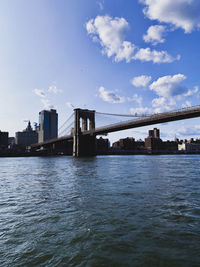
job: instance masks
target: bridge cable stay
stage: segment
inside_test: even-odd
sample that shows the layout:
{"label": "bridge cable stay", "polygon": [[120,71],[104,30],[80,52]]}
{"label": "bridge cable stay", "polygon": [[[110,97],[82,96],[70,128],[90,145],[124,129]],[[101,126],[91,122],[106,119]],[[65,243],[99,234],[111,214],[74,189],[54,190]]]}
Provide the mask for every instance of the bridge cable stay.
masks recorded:
{"label": "bridge cable stay", "polygon": [[74,113],[72,113],[68,119],[60,126],[62,127],[59,127],[58,133],[59,137],[64,136],[62,135],[67,135],[71,130],[72,125],[73,127],[74,120],[73,122],[73,117]]}
{"label": "bridge cable stay", "polygon": [[74,114],[73,112],[66,121],[59,127],[58,131],[60,131],[67,123],[67,122],[71,120]]}
{"label": "bridge cable stay", "polygon": [[74,122],[70,122],[72,123],[70,124],[60,132],[59,133],[59,137],[66,136],[66,135],[70,135],[71,134],[71,130],[74,124]]}
{"label": "bridge cable stay", "polygon": [[71,129],[73,128],[74,122],[72,121],[67,127],[62,130],[63,131],[59,133],[59,137],[66,136],[67,135],[71,135]]}

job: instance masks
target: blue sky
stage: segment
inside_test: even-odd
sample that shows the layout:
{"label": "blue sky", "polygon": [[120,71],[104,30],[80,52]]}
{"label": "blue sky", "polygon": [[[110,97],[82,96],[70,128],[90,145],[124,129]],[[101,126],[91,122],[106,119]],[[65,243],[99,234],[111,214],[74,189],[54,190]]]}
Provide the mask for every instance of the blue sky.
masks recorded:
{"label": "blue sky", "polygon": [[[59,114],[59,120],[60,126],[72,112],[74,107],[93,109],[104,112],[131,114],[140,114],[160,112],[198,105],[200,100],[200,59],[199,41],[200,13],[200,2],[196,0],[163,1],[155,0],[140,0],[136,1],[126,0],[76,0],[72,1],[34,0],[27,1],[23,0],[1,0],[0,19],[0,31],[1,35],[0,50],[0,126],[0,130],[9,132],[12,137],[15,132],[25,128],[24,120],[38,121],[38,114],[40,110],[55,107]],[[200,119],[196,118],[157,126],[161,129],[161,135],[163,139],[178,137],[182,138],[195,137],[200,137]],[[108,136],[113,141],[121,137],[132,136],[137,139],[146,137],[148,129],[153,127],[145,127],[116,133]]]}

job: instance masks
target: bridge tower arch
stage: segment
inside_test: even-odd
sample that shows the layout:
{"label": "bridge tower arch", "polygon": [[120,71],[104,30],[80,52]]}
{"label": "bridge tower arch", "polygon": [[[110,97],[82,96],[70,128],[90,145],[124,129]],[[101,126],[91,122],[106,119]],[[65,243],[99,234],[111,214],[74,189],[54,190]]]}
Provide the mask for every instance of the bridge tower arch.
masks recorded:
{"label": "bridge tower arch", "polygon": [[[74,109],[74,121],[73,142],[73,155],[74,157],[87,156],[95,156],[96,154],[96,137],[93,132],[94,132],[95,128],[95,112],[94,110],[82,109]],[[88,130],[89,132],[87,135],[83,133],[87,132]],[[82,119],[82,127],[80,124]],[[88,120],[89,122],[89,129],[88,126]]]}

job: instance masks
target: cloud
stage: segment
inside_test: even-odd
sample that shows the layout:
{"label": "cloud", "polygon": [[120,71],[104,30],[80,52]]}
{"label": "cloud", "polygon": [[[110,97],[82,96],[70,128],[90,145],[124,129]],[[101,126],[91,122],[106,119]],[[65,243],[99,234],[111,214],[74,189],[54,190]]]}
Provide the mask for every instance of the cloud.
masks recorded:
{"label": "cloud", "polygon": [[137,95],[139,94],[134,94],[132,98],[136,103],[139,103],[137,104],[141,106],[142,104],[143,99],[142,96]]}
{"label": "cloud", "polygon": [[165,34],[166,28],[166,27],[162,25],[153,25],[155,26],[150,26],[147,31],[147,34],[145,35],[143,35],[143,40],[148,43],[148,42],[154,44],[152,45],[157,45],[158,43],[162,43],[166,40],[163,37],[164,32]]}
{"label": "cloud", "polygon": [[73,103],[67,102],[66,103],[67,107],[73,109],[75,107],[71,104]]}
{"label": "cloud", "polygon": [[119,62],[123,60],[130,62],[131,60],[152,61],[155,63],[169,63],[181,57],[174,58],[165,51],[159,51],[155,50],[151,51],[150,48],[139,48],[134,44],[130,42],[125,40],[125,36],[129,26],[128,22],[123,18],[116,17],[112,18],[107,15],[105,16],[98,16],[94,19],[90,19],[86,24],[86,29],[88,33],[92,38],[93,42],[99,42],[102,48],[102,53],[106,55],[109,58],[114,57],[115,62]]}
{"label": "cloud", "polygon": [[[183,100],[186,97],[188,97],[198,93],[199,89],[196,85],[193,90],[189,90],[184,86],[181,84],[186,78],[186,76],[182,74],[177,74],[173,76],[165,76],[161,77],[154,82],[150,85],[150,89],[155,91],[156,93],[159,97],[152,100],[152,106],[154,109],[155,113],[157,113],[169,111],[175,109],[177,106],[177,101]],[[192,105],[190,101],[186,100],[184,104],[183,102],[181,106],[183,108],[191,107]]]}
{"label": "cloud", "polygon": [[45,95],[44,90],[35,88],[33,91],[34,93],[40,97],[43,97],[41,98],[45,97]]}
{"label": "cloud", "polygon": [[169,106],[175,106],[176,104],[175,100],[173,99],[171,99],[167,100],[167,99],[163,97],[158,97],[160,98],[156,98],[152,100],[152,106],[155,108],[162,106],[168,105]]}
{"label": "cloud", "polygon": [[176,134],[179,136],[185,136],[189,138],[192,136],[198,136],[199,139],[200,126],[198,125],[193,125],[193,127],[187,127],[183,126],[176,131]]}
{"label": "cloud", "polygon": [[112,91],[107,91],[102,85],[99,89],[100,96],[105,102],[114,103],[121,103],[125,102],[125,98],[117,95]]}
{"label": "cloud", "polygon": [[99,1],[97,1],[98,6],[101,11],[104,9],[103,2]]}
{"label": "cloud", "polygon": [[55,94],[63,92],[62,91],[62,90],[57,88],[55,85],[51,85],[53,86],[49,86],[48,91],[49,92],[51,92]]}
{"label": "cloud", "polygon": [[191,102],[190,101],[186,101],[186,102],[182,104],[182,108],[187,108],[192,106]]}
{"label": "cloud", "polygon": [[142,48],[137,51],[137,52],[134,56],[135,61],[136,59],[140,60],[144,62],[145,61],[152,61],[154,63],[170,63],[174,61],[174,60],[178,60],[180,59],[180,55],[179,55],[175,58],[174,58],[165,51],[162,51],[152,50],[149,48]]}
{"label": "cloud", "polygon": [[[45,109],[50,109],[55,107],[50,103],[50,100],[46,98],[46,95],[43,89],[34,89],[34,91],[33,89],[34,93],[40,97],[40,100],[43,105],[44,110]],[[52,93],[56,94],[60,92],[62,91],[58,89],[57,89],[55,85],[53,85],[49,87],[47,91],[48,92],[54,92]]]}
{"label": "cloud", "polygon": [[187,90],[187,88],[181,84],[186,78],[186,76],[182,74],[177,74],[173,76],[167,75],[169,76],[164,76],[157,79],[157,81],[153,82],[150,86],[150,90],[151,90],[155,91],[158,96],[168,98],[170,97],[184,94]]}
{"label": "cloud", "polygon": [[136,48],[136,46],[130,42],[126,41],[124,41],[119,48],[117,53],[115,57],[115,61],[118,62],[123,61],[121,60],[126,60],[126,62],[130,62],[133,57],[132,58],[133,53]]}
{"label": "cloud", "polygon": [[186,32],[184,33],[189,33],[197,27],[200,27],[200,1],[198,0],[175,0],[177,1],[171,0],[140,0],[140,2],[147,6],[143,9],[144,14],[150,19],[153,20],[157,20],[160,22],[168,23],[176,27],[177,28],[181,28]]}
{"label": "cloud", "polygon": [[151,108],[145,107],[140,107],[138,108],[130,108],[130,113],[134,115],[149,115],[153,113],[153,110]]}
{"label": "cloud", "polygon": [[135,94],[131,97],[127,98],[128,101],[135,101],[137,104],[141,106],[142,104],[143,99],[142,96],[137,95],[139,94]]}
{"label": "cloud", "polygon": [[102,47],[102,52],[108,56],[109,57],[114,56],[115,61],[120,61],[124,59],[128,62],[131,60],[133,52],[136,46],[131,43],[132,42],[124,41],[125,35],[128,29],[128,23],[124,18],[120,18],[116,17],[112,19],[111,17],[106,15],[107,16],[98,16],[94,19],[89,20],[86,24],[86,27],[88,34],[95,36],[96,38],[100,43]]}
{"label": "cloud", "polygon": [[137,76],[132,79],[131,82],[133,86],[138,87],[146,87],[148,85],[152,78],[151,76],[141,75],[142,76]]}
{"label": "cloud", "polygon": [[55,107],[50,103],[50,100],[42,98],[41,101],[43,105],[43,108],[46,109],[51,109]]}
{"label": "cloud", "polygon": [[165,112],[168,111],[172,110],[176,106],[176,102],[174,98],[168,98],[168,99],[164,97],[160,97],[158,98],[154,98],[152,101],[152,107],[154,108],[154,112],[157,113]]}
{"label": "cloud", "polygon": [[188,92],[183,95],[186,97],[191,96],[195,94],[199,91],[199,87],[197,86],[195,86],[193,90],[190,89],[187,91]]}

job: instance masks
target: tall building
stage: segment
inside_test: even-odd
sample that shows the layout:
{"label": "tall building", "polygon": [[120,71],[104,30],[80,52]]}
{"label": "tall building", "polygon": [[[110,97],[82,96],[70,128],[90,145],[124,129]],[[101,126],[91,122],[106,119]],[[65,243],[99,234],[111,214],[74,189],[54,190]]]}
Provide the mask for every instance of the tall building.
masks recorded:
{"label": "tall building", "polygon": [[149,136],[147,137],[152,138],[160,138],[160,130],[156,128],[152,129],[154,130],[149,130]]}
{"label": "tall building", "polygon": [[38,141],[41,142],[55,138],[57,138],[58,134],[58,115],[56,111],[57,110],[52,109],[50,110],[44,110],[40,112],[39,113],[39,125],[37,129],[38,129],[38,137],[39,135]]}
{"label": "tall building", "polygon": [[16,132],[15,137],[15,141],[17,145],[23,146],[25,147],[38,142],[38,133],[32,129],[30,121],[29,120],[27,128],[21,132]]}
{"label": "tall building", "polygon": [[8,132],[1,132],[0,130],[0,150],[8,148]]}
{"label": "tall building", "polygon": [[148,150],[161,150],[162,148],[162,140],[160,138],[160,133],[159,129],[155,128],[153,130],[149,130],[149,135],[146,139],[145,137],[145,148]]}

